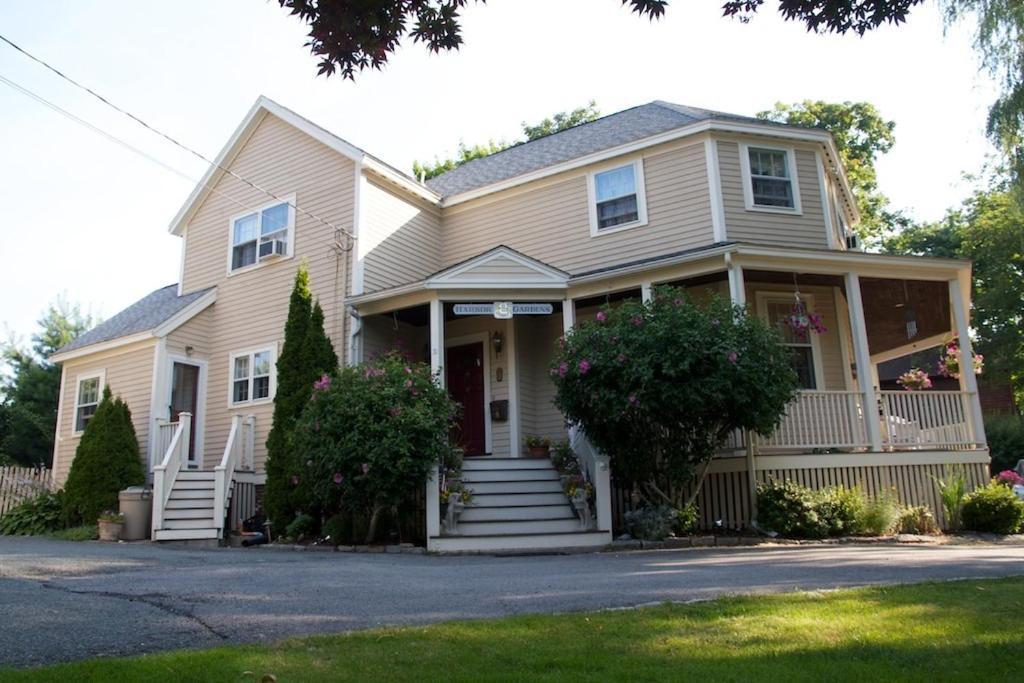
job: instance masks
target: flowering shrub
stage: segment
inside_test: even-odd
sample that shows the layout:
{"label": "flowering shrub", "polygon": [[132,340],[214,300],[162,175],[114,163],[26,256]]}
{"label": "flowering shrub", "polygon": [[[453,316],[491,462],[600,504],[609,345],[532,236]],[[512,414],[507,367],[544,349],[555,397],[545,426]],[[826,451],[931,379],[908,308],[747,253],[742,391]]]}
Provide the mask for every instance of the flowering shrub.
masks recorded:
{"label": "flowering shrub", "polygon": [[1011,488],[1019,485],[1024,486],[1024,478],[1012,470],[1004,470],[995,477],[995,481],[998,483]]}
{"label": "flowering shrub", "polygon": [[798,298],[792,309],[791,315],[786,319],[786,323],[794,333],[798,339],[806,339],[809,331],[813,331],[817,334],[821,334],[826,333],[827,329],[820,314],[807,311],[806,306],[802,300]]}
{"label": "flowering shrub", "polygon": [[912,391],[928,389],[932,387],[932,383],[928,375],[925,371],[918,368],[914,368],[902,374],[897,380],[897,383],[907,391]]}
{"label": "flowering shrub", "polygon": [[432,470],[442,463],[451,466],[457,458],[457,451],[449,444],[449,431],[457,406],[434,381],[428,366],[407,361],[397,353],[390,353],[370,362],[340,369],[336,375],[319,378],[297,423],[291,444],[301,460],[289,480],[306,507],[302,510],[323,519],[341,511],[371,514],[367,543],[374,538],[376,521],[382,511],[396,506],[424,485]]}
{"label": "flowering shrub", "polygon": [[[938,363],[940,374],[946,377],[959,379],[961,370],[960,365],[961,353],[958,341],[958,337],[954,337],[952,341],[948,342],[944,347]],[[972,366],[974,374],[978,375],[982,374],[984,367],[984,358],[982,354],[973,353]]]}
{"label": "flowering shrub", "polygon": [[549,372],[556,385],[555,403],[567,419],[581,426],[592,443],[610,457],[617,477],[641,487],[645,497],[657,504],[668,503],[674,510],[685,506],[687,495],[695,496],[699,486],[688,488],[689,481],[700,478],[704,466],[735,429],[749,429],[765,435],[772,432],[795,394],[796,380],[788,350],[780,344],[778,333],[756,317],[718,296],[703,304],[692,304],[681,290],[658,288],[650,302],[627,301],[614,308],[603,309],[594,320],[581,322],[561,342]]}

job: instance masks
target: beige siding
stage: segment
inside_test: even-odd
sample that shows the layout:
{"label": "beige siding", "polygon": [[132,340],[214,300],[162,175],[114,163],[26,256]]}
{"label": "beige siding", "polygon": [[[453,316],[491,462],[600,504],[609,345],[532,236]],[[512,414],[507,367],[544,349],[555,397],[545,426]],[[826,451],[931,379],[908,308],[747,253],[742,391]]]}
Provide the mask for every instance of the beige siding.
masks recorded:
{"label": "beige siding", "polygon": [[648,225],[591,238],[586,177],[587,169],[505,193],[498,199],[490,198],[446,209],[443,214],[444,265],[449,266],[503,244],[567,272],[574,273],[713,243],[704,146],[699,142],[671,148],[654,148],[645,153],[643,163],[645,177]]}
{"label": "beige siding", "polygon": [[212,330],[213,312],[211,308],[207,308],[169,334],[166,339],[166,349],[169,354],[181,356],[188,355],[187,347],[192,347],[192,352],[197,358],[208,359],[210,338]]}
{"label": "beige siding", "polygon": [[550,377],[549,370],[558,339],[562,333],[562,316],[551,315],[547,316],[525,317],[516,319],[517,347],[519,366],[519,386],[520,392],[519,411],[523,435],[532,434],[548,438],[554,441],[567,439],[567,435],[563,417],[554,405],[555,386]]}
{"label": "beige siding", "polygon": [[732,241],[769,243],[773,245],[815,248],[828,248],[828,234],[825,226],[815,153],[809,149],[796,148],[795,153],[802,211],[802,215],[790,215],[746,209],[743,189],[739,142],[735,140],[718,140],[718,151],[727,239]]}
{"label": "beige siding", "polygon": [[370,292],[420,280],[441,269],[441,230],[438,209],[399,196],[386,188],[371,181],[365,181],[361,195],[363,221],[360,230],[358,250],[364,259],[364,292]]}
{"label": "beige siding", "polygon": [[[269,346],[280,350],[289,297],[296,270],[303,259],[308,263],[312,291],[324,308],[326,332],[331,336],[340,359],[344,358],[345,316],[341,298],[348,280],[346,256],[333,250],[334,229],[300,212],[296,215],[294,258],[278,260],[228,277],[229,220],[240,212],[238,205],[224,198],[225,194],[251,207],[267,204],[267,196],[226,175],[217,183],[218,194],[210,194],[188,226],[184,282],[185,292],[216,284],[218,301],[203,314],[207,319],[209,371],[205,409],[204,466],[213,467],[223,451],[233,413],[256,415],[256,469],[264,467],[266,437],[271,424],[272,404],[228,406],[229,358],[233,352]],[[305,210],[347,230],[353,229],[354,163],[273,116],[267,114],[232,163],[230,168],[281,197],[294,193],[298,204]]]}
{"label": "beige siding", "polygon": [[63,487],[81,437],[74,435],[74,422],[78,377],[103,372],[105,376],[104,385],[109,387],[115,396],[120,396],[129,406],[139,443],[141,457],[145,466],[147,461],[154,354],[155,342],[142,342],[114,352],[100,353],[63,363],[63,386],[58,417],[56,457],[53,466],[55,483]]}

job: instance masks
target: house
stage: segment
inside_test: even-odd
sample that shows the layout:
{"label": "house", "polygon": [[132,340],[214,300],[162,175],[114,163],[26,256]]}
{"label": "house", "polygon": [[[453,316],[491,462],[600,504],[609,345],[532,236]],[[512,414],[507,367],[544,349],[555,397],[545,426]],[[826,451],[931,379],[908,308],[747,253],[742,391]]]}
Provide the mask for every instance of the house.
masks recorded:
{"label": "house", "polygon": [[[663,102],[651,102],[463,165],[423,184],[273,101],[260,97],[169,226],[182,241],[180,283],[156,291],[54,354],[63,371],[54,467],[58,483],[65,479],[82,430],[107,383],[128,401],[154,486],[154,539],[220,538],[229,504],[248,506],[262,480],[279,353],[294,270],[305,260],[338,356],[352,363],[397,346],[431,365],[452,395],[465,406],[459,433],[468,457],[465,478],[477,495],[455,530],[440,524],[437,481],[427,486],[427,545],[442,551],[600,545],[611,538],[613,519],[623,505],[607,461],[554,408],[547,370],[557,337],[607,303],[651,295],[652,286],[665,283],[730,297],[781,328],[802,388],[776,433],[764,439],[737,434],[715,461],[699,500],[703,526],[739,526],[754,516],[754,483],[770,478],[793,478],[813,487],[857,483],[873,493],[894,486],[903,500],[942,510],[929,477],[951,462],[965,464],[974,482],[987,479],[989,461],[974,375],[965,374],[952,391],[880,391],[877,364],[943,343],[957,333],[969,354],[970,262],[863,253],[851,229],[859,216],[835,146],[829,133]],[[595,519],[577,519],[546,462],[524,459],[524,434],[572,440],[597,490]],[[800,339],[783,324],[797,302],[822,316],[826,330]]]}

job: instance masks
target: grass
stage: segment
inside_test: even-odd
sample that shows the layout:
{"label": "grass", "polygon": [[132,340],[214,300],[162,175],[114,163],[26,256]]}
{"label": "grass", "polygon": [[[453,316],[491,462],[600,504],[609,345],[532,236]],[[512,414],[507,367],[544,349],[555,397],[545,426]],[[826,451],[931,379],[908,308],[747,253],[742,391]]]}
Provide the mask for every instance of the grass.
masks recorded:
{"label": "grass", "polygon": [[203,651],[183,651],[118,660],[95,660],[31,670],[0,670],[1,681],[345,681],[524,680],[563,681],[648,680],[847,680],[860,681],[1011,680],[1017,676],[1024,635],[1019,616],[1024,612],[1024,578],[1017,578],[724,599],[700,604],[660,606],[630,610],[447,623],[428,627],[395,628],[286,640],[276,644],[227,647]]}
{"label": "grass", "polygon": [[94,540],[98,538],[98,528],[96,524],[92,524],[56,530],[47,534],[48,537],[60,540],[75,541],[81,541]]}

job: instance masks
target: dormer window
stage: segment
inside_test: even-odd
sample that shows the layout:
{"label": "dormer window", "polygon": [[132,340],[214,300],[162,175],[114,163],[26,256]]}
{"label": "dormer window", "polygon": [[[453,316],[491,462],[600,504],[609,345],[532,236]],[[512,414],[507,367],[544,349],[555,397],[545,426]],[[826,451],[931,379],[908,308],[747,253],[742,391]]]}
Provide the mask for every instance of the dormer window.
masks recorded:
{"label": "dormer window", "polygon": [[290,255],[294,218],[294,212],[291,201],[281,201],[262,207],[256,211],[237,216],[231,220],[231,247],[229,271],[236,271],[272,259]]}
{"label": "dormer window", "polygon": [[793,149],[742,145],[741,154],[741,164],[743,168],[744,193],[747,210],[773,211],[798,214],[801,212],[794,153]]}
{"label": "dormer window", "polygon": [[644,189],[642,161],[638,159],[630,163],[590,174],[587,179],[590,198],[591,235],[599,235],[645,224],[647,220]]}

